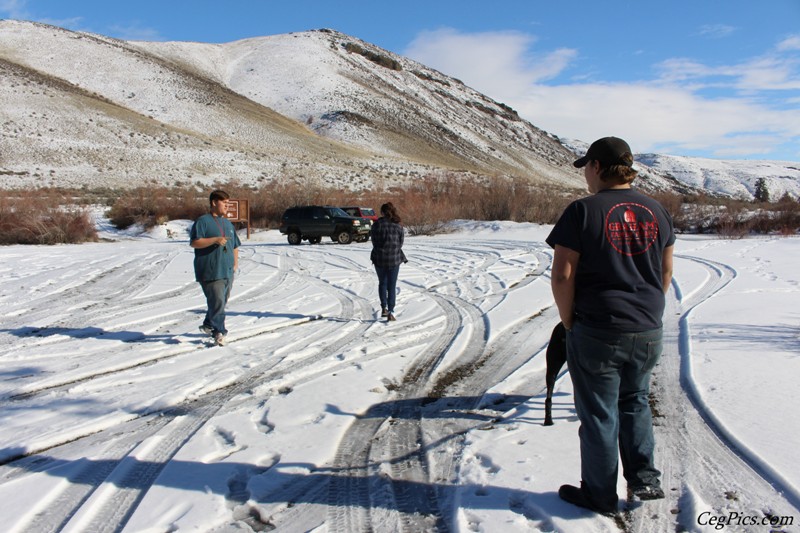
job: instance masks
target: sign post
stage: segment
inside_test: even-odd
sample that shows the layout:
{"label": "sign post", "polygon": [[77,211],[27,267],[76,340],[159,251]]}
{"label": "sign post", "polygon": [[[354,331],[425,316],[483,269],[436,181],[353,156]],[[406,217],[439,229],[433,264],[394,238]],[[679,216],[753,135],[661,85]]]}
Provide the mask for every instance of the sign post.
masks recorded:
{"label": "sign post", "polygon": [[241,222],[245,222],[247,229],[247,238],[249,241],[250,235],[250,218],[249,201],[245,199],[227,199],[227,210],[225,215],[232,223]]}

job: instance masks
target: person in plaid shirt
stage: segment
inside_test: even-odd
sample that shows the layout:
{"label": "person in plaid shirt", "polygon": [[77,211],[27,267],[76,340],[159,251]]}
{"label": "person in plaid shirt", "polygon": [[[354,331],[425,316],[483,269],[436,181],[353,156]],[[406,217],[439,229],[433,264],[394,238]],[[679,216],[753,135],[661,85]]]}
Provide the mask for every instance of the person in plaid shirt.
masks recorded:
{"label": "person in plaid shirt", "polygon": [[390,202],[382,205],[380,209],[382,217],[374,224],[371,230],[371,238],[373,246],[370,258],[375,267],[379,284],[379,295],[381,307],[381,316],[390,321],[396,320],[394,314],[396,295],[396,285],[399,272],[400,264],[407,261],[402,249],[404,241],[404,230],[401,224],[401,219],[394,205]]}

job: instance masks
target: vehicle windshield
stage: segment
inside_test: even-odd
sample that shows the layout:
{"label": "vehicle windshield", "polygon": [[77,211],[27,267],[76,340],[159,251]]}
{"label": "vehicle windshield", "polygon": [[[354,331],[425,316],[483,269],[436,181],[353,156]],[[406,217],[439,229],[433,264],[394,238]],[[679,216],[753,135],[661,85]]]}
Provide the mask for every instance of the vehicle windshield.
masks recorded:
{"label": "vehicle windshield", "polygon": [[327,209],[329,210],[328,211],[331,216],[349,217],[350,215],[341,209],[337,207],[331,207]]}
{"label": "vehicle windshield", "polygon": [[373,216],[376,214],[375,213],[374,209],[368,208],[362,208],[361,211],[364,216]]}

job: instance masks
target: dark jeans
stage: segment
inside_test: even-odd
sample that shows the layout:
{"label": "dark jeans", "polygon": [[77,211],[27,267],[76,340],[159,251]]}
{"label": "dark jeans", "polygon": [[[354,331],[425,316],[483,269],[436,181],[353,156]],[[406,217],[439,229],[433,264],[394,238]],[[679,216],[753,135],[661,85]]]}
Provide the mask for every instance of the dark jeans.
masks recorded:
{"label": "dark jeans", "polygon": [[618,451],[622,460],[623,474],[630,488],[651,485],[660,487],[660,472],[655,468],[653,460],[654,440],[649,395],[651,373],[662,353],[662,329],[633,333],[612,332],[576,323],[567,336],[567,356],[569,371],[573,384],[576,410],[581,424],[579,431],[581,456],[581,473],[585,494],[596,507],[615,509],[617,504]]}
{"label": "dark jeans", "polygon": [[227,336],[227,330],[225,327],[225,309],[232,287],[233,280],[227,278],[200,282],[200,283],[206,298],[207,304],[207,312],[204,320],[203,325],[209,327],[213,330],[213,334],[220,333]]}
{"label": "dark jeans", "polygon": [[382,308],[387,308],[390,313],[394,313],[394,309],[396,300],[396,285],[399,273],[400,265],[388,267],[380,267],[376,265],[375,268],[378,278],[379,285],[378,289],[380,302]]}

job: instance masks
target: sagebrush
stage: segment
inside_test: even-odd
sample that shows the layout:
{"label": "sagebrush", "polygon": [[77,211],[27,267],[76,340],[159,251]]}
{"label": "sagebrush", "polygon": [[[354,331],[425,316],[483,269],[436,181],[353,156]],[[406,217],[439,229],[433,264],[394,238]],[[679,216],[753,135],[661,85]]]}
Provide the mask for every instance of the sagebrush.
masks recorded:
{"label": "sagebrush", "polygon": [[97,240],[97,232],[93,218],[87,208],[76,205],[74,197],[68,196],[61,192],[47,191],[8,191],[0,197],[0,244],[44,244],[51,245],[55,244],[78,243]]}
{"label": "sagebrush", "polygon": [[[0,202],[0,244],[42,244],[75,243],[97,240],[95,225],[87,206],[109,206],[106,214],[117,228],[124,229],[136,223],[146,229],[171,220],[186,219],[193,220],[208,211],[208,195],[212,189],[225,189],[233,198],[248,199],[250,206],[250,223],[252,228],[276,228],[286,208],[301,205],[356,205],[378,209],[385,201],[394,203],[403,219],[403,223],[411,235],[435,234],[447,231],[451,221],[459,219],[485,221],[504,220],[545,224],[553,224],[572,200],[587,194],[583,191],[563,189],[555,186],[537,185],[511,178],[486,178],[467,181],[455,174],[438,174],[425,177],[404,188],[345,190],[324,187],[312,181],[271,182],[258,187],[244,186],[235,181],[205,186],[196,185],[148,186],[118,191],[106,189],[86,190],[43,189],[35,191],[5,191]],[[800,228],[800,202],[787,195],[776,202],[751,202],[701,195],[690,196],[667,193],[652,194],[672,215],[677,230],[682,233],[712,233],[727,238],[740,238],[752,234],[795,235]]]}

